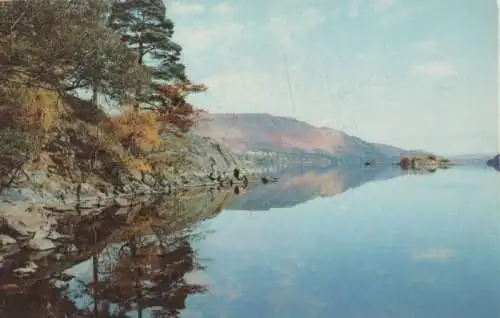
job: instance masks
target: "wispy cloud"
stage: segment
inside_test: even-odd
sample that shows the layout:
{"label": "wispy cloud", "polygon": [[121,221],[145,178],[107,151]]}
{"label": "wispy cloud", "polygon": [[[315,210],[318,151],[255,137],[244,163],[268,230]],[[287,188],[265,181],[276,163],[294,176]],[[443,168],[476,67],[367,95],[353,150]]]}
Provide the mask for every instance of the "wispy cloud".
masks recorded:
{"label": "wispy cloud", "polygon": [[211,12],[221,15],[228,15],[232,14],[236,12],[236,8],[232,5],[226,2],[222,2],[224,3],[220,3],[211,8]]}
{"label": "wispy cloud", "polygon": [[177,16],[182,15],[194,15],[203,13],[206,9],[206,7],[202,4],[192,3],[194,4],[183,3],[180,1],[173,1],[168,7],[170,11],[172,14]]}
{"label": "wispy cloud", "polygon": [[457,76],[458,72],[454,66],[450,63],[446,61],[429,61],[424,63],[413,65],[411,69],[412,73],[417,75],[431,77],[443,78]]}
{"label": "wispy cloud", "polygon": [[281,45],[290,46],[295,41],[301,38],[326,21],[326,18],[322,11],[317,7],[313,6],[308,6],[303,9],[300,14],[288,14],[276,15],[270,18],[268,28],[277,38]]}
{"label": "wispy cloud", "polygon": [[176,37],[186,50],[193,54],[199,53],[212,48],[217,44],[226,43],[230,42],[237,38],[244,28],[244,25],[236,22],[230,22],[222,21],[211,25],[201,26],[194,26],[180,27],[177,31]]}

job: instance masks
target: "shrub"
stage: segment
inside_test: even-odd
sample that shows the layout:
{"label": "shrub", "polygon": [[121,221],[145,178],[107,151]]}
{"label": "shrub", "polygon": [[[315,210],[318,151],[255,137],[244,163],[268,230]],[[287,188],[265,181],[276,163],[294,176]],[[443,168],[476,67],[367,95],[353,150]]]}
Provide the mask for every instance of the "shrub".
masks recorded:
{"label": "shrub", "polygon": [[158,118],[155,112],[140,110],[135,107],[131,108],[127,108],[119,115],[111,119],[111,131],[127,150],[136,155],[147,153],[151,151],[160,144],[160,137],[158,127]]}

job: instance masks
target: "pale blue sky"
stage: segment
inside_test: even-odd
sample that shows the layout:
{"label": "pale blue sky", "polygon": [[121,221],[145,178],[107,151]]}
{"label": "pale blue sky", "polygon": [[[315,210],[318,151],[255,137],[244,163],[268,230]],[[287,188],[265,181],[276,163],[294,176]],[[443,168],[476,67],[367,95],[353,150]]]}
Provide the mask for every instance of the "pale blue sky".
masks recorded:
{"label": "pale blue sky", "polygon": [[[495,0],[237,0],[224,2],[212,0],[167,0],[169,15],[176,24],[175,38],[184,48],[184,58],[192,81],[207,83],[210,92],[190,98],[196,105],[213,112],[261,112],[294,117],[314,124],[340,129],[370,141],[384,142],[407,148],[422,148],[444,154],[498,151],[498,44],[497,7]],[[288,90],[287,66],[293,93]]]}

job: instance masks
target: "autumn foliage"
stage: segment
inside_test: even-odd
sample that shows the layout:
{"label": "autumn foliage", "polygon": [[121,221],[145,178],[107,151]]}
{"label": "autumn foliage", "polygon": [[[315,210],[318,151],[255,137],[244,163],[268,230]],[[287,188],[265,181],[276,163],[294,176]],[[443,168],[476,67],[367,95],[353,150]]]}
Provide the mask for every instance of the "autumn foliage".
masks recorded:
{"label": "autumn foliage", "polygon": [[59,99],[57,94],[40,88],[33,88],[17,85],[8,85],[0,88],[0,187],[9,185],[21,170],[24,164],[37,159],[43,148],[49,141],[54,132],[58,127],[62,113],[62,104]]}
{"label": "autumn foliage", "polygon": [[[181,47],[171,39],[174,25],[166,15],[166,7],[163,1],[137,1],[133,0],[113,1],[90,0],[70,1],[60,0],[40,1],[20,0],[0,9],[0,184],[11,184],[11,177],[22,172],[27,163],[43,162],[40,158],[47,158],[47,169],[65,176],[71,175],[67,171],[106,178],[106,169],[119,171],[123,168],[144,172],[151,171],[152,156],[162,157],[162,149],[169,147],[161,139],[163,131],[173,127],[179,136],[191,129],[196,122],[200,111],[187,100],[190,94],[207,91],[206,85],[192,83],[187,79],[184,66],[181,62]],[[136,104],[122,110],[119,115],[110,118],[99,106],[103,100],[115,105]],[[92,93],[90,103],[79,98],[81,88]],[[171,154],[169,160],[156,160],[170,165],[176,154]],[[133,35],[129,34],[130,27],[141,29]],[[6,183],[2,181],[3,175],[8,175]]]}
{"label": "autumn foliage", "polygon": [[207,86],[203,84],[193,84],[188,81],[182,83],[167,85],[161,85],[156,88],[162,105],[158,108],[158,113],[160,121],[165,125],[171,125],[176,127],[183,132],[189,131],[195,123],[200,111],[185,99],[191,94],[194,93],[204,92],[207,90]]}
{"label": "autumn foliage", "polygon": [[158,145],[160,140],[158,126],[158,115],[154,112],[141,110],[135,107],[128,107],[121,114],[111,119],[112,130],[115,135],[128,150],[137,154],[151,151]]}

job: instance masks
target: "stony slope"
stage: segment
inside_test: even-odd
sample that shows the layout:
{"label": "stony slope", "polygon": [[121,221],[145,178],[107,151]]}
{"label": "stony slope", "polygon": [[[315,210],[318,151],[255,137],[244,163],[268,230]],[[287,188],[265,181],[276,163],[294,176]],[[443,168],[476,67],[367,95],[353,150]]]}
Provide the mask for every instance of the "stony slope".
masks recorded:
{"label": "stony slope", "polygon": [[[15,202],[27,201],[44,203],[67,202],[76,202],[78,188],[82,197],[107,199],[116,195],[143,192],[160,191],[170,186],[195,185],[214,183],[208,177],[212,171],[215,176],[224,174],[231,176],[233,169],[237,167],[244,173],[248,174],[254,170],[252,164],[223,145],[209,138],[203,138],[194,134],[181,134],[173,130],[162,137],[168,146],[164,150],[149,155],[147,161],[158,163],[158,168],[151,174],[140,173],[137,169],[117,165],[126,150],[116,141],[109,140],[103,145],[99,138],[98,128],[110,119],[104,112],[85,101],[68,95],[64,102],[64,115],[57,130],[41,153],[36,164],[27,164],[24,169],[24,173],[8,188],[0,192],[0,201]],[[91,153],[100,145],[99,156],[94,158]]]}

